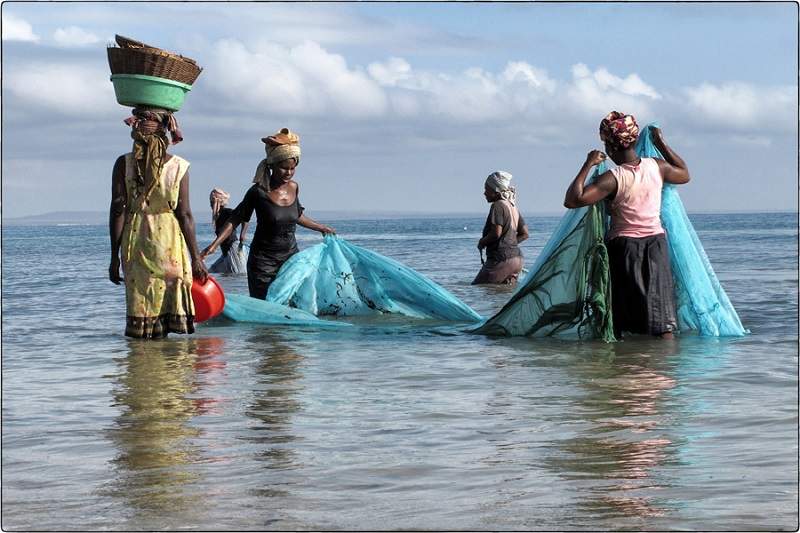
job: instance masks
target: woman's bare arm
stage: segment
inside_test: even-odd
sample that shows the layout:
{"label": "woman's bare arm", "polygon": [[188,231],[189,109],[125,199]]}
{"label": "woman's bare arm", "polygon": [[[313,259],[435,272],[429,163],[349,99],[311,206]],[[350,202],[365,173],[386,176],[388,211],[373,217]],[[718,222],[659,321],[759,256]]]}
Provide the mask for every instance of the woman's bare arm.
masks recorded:
{"label": "woman's bare arm", "polygon": [[124,156],[120,156],[116,161],[112,173],[112,190],[109,214],[109,230],[111,249],[111,259],[109,269],[109,278],[112,283],[119,285],[122,280],[120,273],[120,250],[122,233],[125,219],[126,197],[126,190],[124,173],[125,171],[125,160]]}

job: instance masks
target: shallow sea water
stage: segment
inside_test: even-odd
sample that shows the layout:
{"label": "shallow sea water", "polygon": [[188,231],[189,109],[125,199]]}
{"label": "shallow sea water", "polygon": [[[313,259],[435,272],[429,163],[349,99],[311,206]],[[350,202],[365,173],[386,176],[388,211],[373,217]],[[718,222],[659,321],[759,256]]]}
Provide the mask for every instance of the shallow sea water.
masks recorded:
{"label": "shallow sea water", "polygon": [[[199,325],[196,334],[148,342],[124,338],[124,289],[107,282],[108,238],[105,226],[2,227],[2,525],[5,530],[308,530],[464,529],[483,530],[795,530],[798,526],[798,255],[797,214],[693,215],[692,220],[720,279],[751,336],[716,340],[685,335],[672,342],[639,337],[612,344],[524,338],[492,339],[463,333],[463,325],[401,318],[356,320],[356,327],[332,332],[231,323],[218,319]],[[469,286],[480,265],[475,243],[484,220],[477,218],[329,221],[343,238],[403,262],[447,288],[481,314],[490,315],[509,298],[511,289]],[[527,217],[534,237],[522,247],[530,266],[557,222],[557,217]],[[217,276],[228,292],[247,293],[245,276]],[[321,241],[317,234],[298,232],[301,249]],[[210,243],[210,226],[199,223],[200,246]]]}

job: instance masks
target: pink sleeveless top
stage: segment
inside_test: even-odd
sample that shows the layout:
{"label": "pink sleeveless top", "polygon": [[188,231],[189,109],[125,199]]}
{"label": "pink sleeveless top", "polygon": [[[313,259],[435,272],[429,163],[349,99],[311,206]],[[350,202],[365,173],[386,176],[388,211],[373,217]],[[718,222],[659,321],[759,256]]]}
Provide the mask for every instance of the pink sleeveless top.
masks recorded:
{"label": "pink sleeveless top", "polygon": [[611,222],[611,228],[608,235],[608,240],[620,236],[641,238],[665,233],[660,218],[661,196],[663,181],[657,162],[651,158],[641,158],[640,164],[636,165],[624,164],[611,170],[617,182],[617,190],[616,195],[610,206]]}

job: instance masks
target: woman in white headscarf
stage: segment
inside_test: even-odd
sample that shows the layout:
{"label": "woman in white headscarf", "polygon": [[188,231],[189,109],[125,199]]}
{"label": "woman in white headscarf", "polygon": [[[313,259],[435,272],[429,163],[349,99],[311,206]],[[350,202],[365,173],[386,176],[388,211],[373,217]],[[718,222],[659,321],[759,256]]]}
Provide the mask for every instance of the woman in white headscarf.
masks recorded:
{"label": "woman in white headscarf", "polygon": [[478,274],[471,284],[511,284],[516,282],[523,267],[523,257],[518,244],[529,237],[528,228],[516,205],[516,190],[510,184],[513,175],[503,171],[496,171],[489,175],[485,181],[484,196],[491,206],[483,231],[482,236],[477,245],[483,258],[483,250],[486,249],[486,260]]}
{"label": "woman in white headscarf", "polygon": [[[220,246],[221,256],[209,267],[209,272],[216,273],[231,273],[240,274],[246,272],[247,254],[245,248],[245,236],[250,223],[242,221],[238,241],[238,246],[234,246],[237,241],[235,234],[236,228]],[[210,205],[212,212],[212,224],[216,235],[220,235],[225,225],[233,213],[233,209],[226,207],[230,199],[230,194],[219,188],[214,188],[210,194]]]}

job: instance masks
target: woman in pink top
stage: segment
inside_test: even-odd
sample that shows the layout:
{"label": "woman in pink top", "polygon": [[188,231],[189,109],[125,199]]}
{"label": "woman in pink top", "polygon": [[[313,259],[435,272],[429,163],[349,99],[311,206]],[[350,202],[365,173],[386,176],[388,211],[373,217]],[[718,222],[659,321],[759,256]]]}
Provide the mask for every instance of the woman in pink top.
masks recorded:
{"label": "woman in pink top", "polygon": [[[666,160],[651,158],[640,158],[634,150],[639,131],[634,117],[613,111],[600,122],[600,138],[605,144],[605,153],[595,150],[589,153],[585,162],[567,190],[564,203],[566,208],[577,208],[605,200],[609,201],[611,228],[606,237],[610,265],[613,321],[616,336],[620,338],[623,331],[671,338],[677,329],[673,284],[666,236],[660,220],[662,183],[684,184],[691,179],[686,164],[664,141],[660,129],[653,127],[653,141]],[[606,153],[618,167],[601,174],[592,184],[584,185],[590,170],[606,158]]]}

